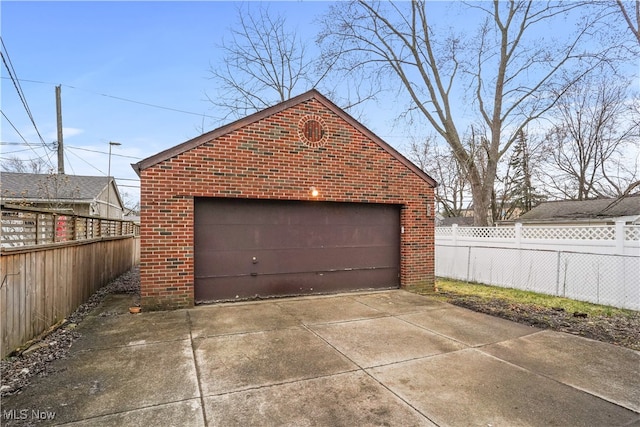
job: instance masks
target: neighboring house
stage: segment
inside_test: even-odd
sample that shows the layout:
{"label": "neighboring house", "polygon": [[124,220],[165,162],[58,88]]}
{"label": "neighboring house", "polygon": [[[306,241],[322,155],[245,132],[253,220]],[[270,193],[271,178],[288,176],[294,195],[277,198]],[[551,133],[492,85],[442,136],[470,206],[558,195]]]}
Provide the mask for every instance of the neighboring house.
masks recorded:
{"label": "neighboring house", "polygon": [[618,221],[623,221],[628,225],[640,225],[640,195],[632,195],[620,198],[608,198],[579,201],[572,200],[543,202],[520,217],[515,221],[526,225],[611,225]]}
{"label": "neighboring house", "polygon": [[446,217],[438,218],[436,225],[440,227],[450,227],[454,224],[461,226],[474,226],[474,218],[467,216],[460,216],[458,217]]}
{"label": "neighboring house", "polygon": [[147,309],[180,308],[203,302],[378,288],[401,288],[425,290],[434,288],[434,180],[390,146],[318,92],[313,90],[299,96],[197,137],[132,165],[141,179],[141,305]]}
{"label": "neighboring house", "polygon": [[111,177],[70,175],[62,174],[38,174],[4,172],[0,174],[0,197],[3,204],[32,207],[66,212],[77,215],[105,217],[122,219],[124,208],[115,180]]}

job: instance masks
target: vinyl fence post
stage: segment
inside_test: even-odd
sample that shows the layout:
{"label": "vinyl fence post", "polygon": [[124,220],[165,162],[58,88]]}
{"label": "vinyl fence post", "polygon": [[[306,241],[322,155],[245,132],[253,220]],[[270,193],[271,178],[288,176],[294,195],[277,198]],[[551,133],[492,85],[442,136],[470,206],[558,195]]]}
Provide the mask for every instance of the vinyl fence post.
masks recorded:
{"label": "vinyl fence post", "polygon": [[556,254],[557,254],[556,259],[556,296],[561,296],[560,291],[560,278],[561,258],[561,251],[557,251]]}
{"label": "vinyl fence post", "polygon": [[616,254],[624,255],[625,232],[624,225],[625,227],[625,221],[615,221],[615,230],[616,250]]}
{"label": "vinyl fence post", "polygon": [[457,245],[457,239],[458,225],[456,224],[452,224],[452,238],[454,247],[458,246]]}
{"label": "vinyl fence post", "polygon": [[465,281],[469,282],[470,281],[469,274],[470,276],[471,261],[471,257],[472,247],[470,246],[468,246],[467,255],[467,268]]}
{"label": "vinyl fence post", "polygon": [[517,249],[521,249],[522,243],[521,245],[522,233],[522,223],[515,223],[515,233],[516,247]]}

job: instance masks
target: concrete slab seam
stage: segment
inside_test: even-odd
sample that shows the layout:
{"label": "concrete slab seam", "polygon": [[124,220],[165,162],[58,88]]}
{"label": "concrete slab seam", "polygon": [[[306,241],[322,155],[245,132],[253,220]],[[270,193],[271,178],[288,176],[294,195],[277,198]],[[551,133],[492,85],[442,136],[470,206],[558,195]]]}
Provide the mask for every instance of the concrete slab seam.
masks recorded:
{"label": "concrete slab seam", "polygon": [[[417,408],[407,400],[400,395],[395,392],[386,385],[380,381],[374,376],[365,369],[363,369],[366,375],[385,389],[393,395],[397,397],[400,401],[404,402],[407,406],[411,408],[417,413],[435,425],[440,426],[438,423],[427,414],[424,413]],[[368,368],[369,370],[373,368]]]}
{"label": "concrete slab seam", "polygon": [[202,395],[202,399],[214,397],[226,396],[260,390],[286,385],[306,382],[324,378],[329,378],[351,373],[363,372],[363,369],[360,368],[356,369],[351,369],[339,372],[329,374],[319,375],[285,381],[281,381],[268,384],[258,385],[230,391]]}
{"label": "concrete slab seam", "polygon": [[[366,370],[369,369],[377,368],[381,366],[387,366],[399,363],[395,362],[367,368],[364,368],[356,362],[343,353],[329,342],[325,338],[321,336],[313,330],[309,328],[305,325],[305,329],[306,329],[315,335],[340,354],[359,368],[360,369],[353,370],[352,372],[362,371],[363,373],[381,386],[395,396],[401,401],[414,410],[414,411],[430,421],[431,422],[437,425],[439,425],[430,418],[430,417],[424,414],[420,411],[413,405],[407,401],[373,376]],[[423,359],[435,356],[431,354],[431,356],[414,358],[409,360]]]}
{"label": "concrete slab seam", "polygon": [[198,386],[198,391],[201,409],[204,425],[206,427],[208,426],[208,422],[206,414],[203,392],[201,383],[201,379],[200,368],[197,361],[195,344],[192,332],[192,323],[190,313],[187,309],[186,314],[189,331],[190,343],[192,358],[194,365],[196,373],[196,379]]}
{"label": "concrete slab seam", "polygon": [[[469,344],[450,336],[443,333],[427,327],[418,323],[411,322],[410,320],[402,318],[406,315],[403,314],[402,316],[397,316],[397,319],[402,321],[410,325],[415,326],[419,328],[439,336],[450,340],[465,346],[469,348],[481,348],[487,346],[498,344],[513,339],[513,338],[502,340],[495,341],[487,343],[477,344]],[[519,338],[530,336],[542,331],[537,329],[531,331],[531,333],[519,336]]]}
{"label": "concrete slab seam", "polygon": [[[303,324],[302,327],[310,332],[326,343],[326,344],[362,370],[371,369],[381,367],[390,366],[398,363],[402,363],[417,360],[428,359],[439,355],[453,353],[464,350],[471,347],[464,343],[458,342],[457,340],[451,339],[451,340],[459,343],[466,348],[464,348],[443,353],[436,353],[429,355],[410,358],[392,362],[375,365],[364,367],[360,365],[345,354],[328,341],[322,336],[308,326]],[[332,324],[343,323],[352,323],[366,321],[372,319],[358,319],[356,320],[351,320],[340,322],[332,322]],[[375,320],[389,317],[390,318],[394,318],[400,320],[397,315],[390,315],[379,318],[375,318]],[[403,322],[413,326],[418,326],[408,322]],[[319,326],[319,324],[309,325],[312,326]],[[424,330],[426,328],[419,327]],[[432,331],[427,330],[427,331],[431,333]],[[435,334],[441,336],[441,334]]]}
{"label": "concrete slab seam", "polygon": [[229,337],[241,335],[257,334],[261,333],[277,331],[290,330],[300,329],[300,327],[305,325],[301,323],[300,325],[292,326],[288,326],[280,328],[268,328],[252,331],[243,331],[224,333],[215,334],[209,335],[204,335],[193,337],[191,334],[191,339],[194,340],[205,339],[210,338]]}
{"label": "concrete slab seam", "polygon": [[365,321],[396,317],[394,315],[386,313],[382,313],[381,315],[373,317],[366,317],[354,319],[340,320],[319,322],[315,323],[309,323],[301,322],[301,326],[307,327],[327,325],[346,324],[360,322]]}
{"label": "concrete slab seam", "polygon": [[[607,398],[594,393],[572,384],[566,383],[550,376],[529,369],[509,361],[505,360],[486,352],[482,351],[482,348],[470,348],[483,354],[520,370],[534,375],[538,377],[553,381],[554,382],[594,397],[635,413],[639,413],[631,408],[629,408]],[[542,333],[543,331],[535,333]]]}
{"label": "concrete slab seam", "polygon": [[[187,402],[196,398],[188,398],[174,401],[170,401],[152,405],[136,407],[137,408],[124,411],[119,411],[78,419],[60,424],[53,424],[59,426],[69,426],[77,424],[82,422],[101,419],[134,412],[155,408],[160,408],[169,405],[178,404],[183,402]],[[199,399],[201,403],[202,407],[202,399]]]}
{"label": "concrete slab seam", "polygon": [[367,370],[372,370],[372,369],[388,367],[394,365],[410,362],[422,360],[427,360],[444,355],[454,354],[456,353],[475,349],[472,347],[467,347],[461,349],[427,355],[414,357],[392,362],[369,366],[365,368],[361,368],[366,371]]}
{"label": "concrete slab seam", "polygon": [[468,348],[475,348],[475,346],[468,344],[457,339],[444,334],[434,330],[428,328],[424,326],[410,321],[397,316],[394,317],[399,320],[409,325],[417,327],[420,329],[455,342],[464,346]]}
{"label": "concrete slab seam", "polygon": [[107,347],[102,347],[82,349],[76,350],[75,353],[80,355],[85,353],[113,349],[122,349],[136,347],[146,346],[156,344],[171,343],[175,343],[183,341],[189,341],[189,338],[177,338],[175,339],[158,341],[148,342],[133,342],[121,345],[111,345]]}

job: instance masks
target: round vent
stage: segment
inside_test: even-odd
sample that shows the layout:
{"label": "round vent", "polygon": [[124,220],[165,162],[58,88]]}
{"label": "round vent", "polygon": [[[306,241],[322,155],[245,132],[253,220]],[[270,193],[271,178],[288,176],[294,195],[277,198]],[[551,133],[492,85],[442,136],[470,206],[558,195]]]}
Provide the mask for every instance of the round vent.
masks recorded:
{"label": "round vent", "polygon": [[298,134],[301,142],[311,147],[319,147],[325,144],[327,140],[326,126],[323,119],[318,116],[305,116],[300,121],[298,127]]}

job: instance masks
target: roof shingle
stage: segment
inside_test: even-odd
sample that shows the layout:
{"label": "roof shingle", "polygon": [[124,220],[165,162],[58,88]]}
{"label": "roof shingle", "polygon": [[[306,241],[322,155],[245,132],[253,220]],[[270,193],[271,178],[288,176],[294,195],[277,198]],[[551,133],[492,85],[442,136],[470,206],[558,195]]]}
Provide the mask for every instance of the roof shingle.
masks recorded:
{"label": "roof shingle", "polygon": [[81,200],[92,201],[107,187],[108,177],[94,176],[39,174],[4,172],[0,173],[0,197],[4,198],[32,200]]}
{"label": "roof shingle", "polygon": [[640,195],[635,195],[616,199],[610,198],[579,201],[558,201],[544,202],[522,215],[519,219],[524,221],[539,220],[591,219],[602,218],[609,218],[640,215]]}

